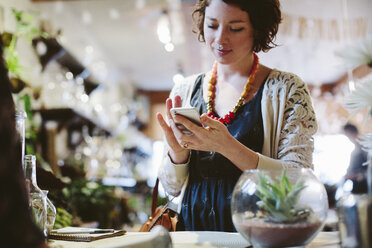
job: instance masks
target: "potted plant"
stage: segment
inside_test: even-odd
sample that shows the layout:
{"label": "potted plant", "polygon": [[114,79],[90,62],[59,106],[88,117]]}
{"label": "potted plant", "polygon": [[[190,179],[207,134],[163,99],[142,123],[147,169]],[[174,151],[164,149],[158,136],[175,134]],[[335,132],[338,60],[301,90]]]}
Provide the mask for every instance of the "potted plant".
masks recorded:
{"label": "potted plant", "polygon": [[253,170],[245,171],[240,178],[234,189],[232,200],[232,210],[233,222],[237,230],[255,247],[286,247],[303,246],[309,243],[321,229],[324,223],[328,206],[327,194],[324,187],[309,169],[294,169],[273,170],[267,171]]}

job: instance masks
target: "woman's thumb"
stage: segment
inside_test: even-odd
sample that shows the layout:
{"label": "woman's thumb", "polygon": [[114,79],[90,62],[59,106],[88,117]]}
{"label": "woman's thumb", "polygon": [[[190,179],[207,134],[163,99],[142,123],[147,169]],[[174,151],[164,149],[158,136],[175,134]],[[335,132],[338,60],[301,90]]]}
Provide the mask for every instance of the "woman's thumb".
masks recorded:
{"label": "woman's thumb", "polygon": [[205,112],[204,114],[202,114],[200,118],[202,123],[204,126],[208,126],[213,128],[217,126],[220,122],[218,120],[208,116]]}

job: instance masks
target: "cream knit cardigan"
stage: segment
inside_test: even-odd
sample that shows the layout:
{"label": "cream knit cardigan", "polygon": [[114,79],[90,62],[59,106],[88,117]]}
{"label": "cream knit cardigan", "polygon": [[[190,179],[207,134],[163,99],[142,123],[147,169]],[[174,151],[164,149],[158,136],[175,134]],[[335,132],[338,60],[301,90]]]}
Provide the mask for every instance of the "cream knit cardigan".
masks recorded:
{"label": "cream knit cardigan", "polygon": [[[262,152],[259,156],[259,160],[257,169],[267,169],[289,167],[296,167],[313,168],[312,160],[313,146],[313,136],[317,130],[317,125],[311,99],[306,85],[299,77],[291,73],[283,72],[274,69],[270,73],[265,83],[262,95],[261,108],[263,121],[264,137]],[[188,182],[188,162],[184,164],[173,164],[168,155],[168,147],[166,147],[163,161],[159,169],[158,174],[160,180],[166,192],[173,196],[179,196],[179,202],[182,201],[184,190]],[[175,85],[171,92],[170,97],[172,98],[177,94],[181,96],[183,106],[190,106],[190,100],[195,81],[198,75],[194,75],[187,78],[182,82]]]}

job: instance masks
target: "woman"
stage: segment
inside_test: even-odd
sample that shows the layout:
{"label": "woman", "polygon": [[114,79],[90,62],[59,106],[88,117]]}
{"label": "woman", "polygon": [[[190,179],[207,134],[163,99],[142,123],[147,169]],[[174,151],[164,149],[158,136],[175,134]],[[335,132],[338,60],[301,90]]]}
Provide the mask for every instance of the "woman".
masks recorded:
{"label": "woman", "polygon": [[[156,117],[164,132],[168,147],[164,162],[159,171],[159,178],[166,191],[172,195],[180,195],[182,202],[179,207],[179,224],[177,228],[189,230],[235,231],[231,218],[230,201],[233,188],[243,170],[250,169],[269,169],[281,167],[312,167],[313,136],[317,129],[314,111],[306,85],[295,75],[266,67],[258,62],[257,52],[266,51],[275,46],[273,42],[281,19],[281,14],[278,0],[199,0],[193,13],[200,39],[206,43],[215,57],[216,61],[211,71],[188,78],[183,82],[176,84],[166,102],[168,124],[159,112]],[[171,107],[195,106],[201,114],[202,127],[196,125],[182,116],[176,115],[173,120],[169,112]],[[192,132],[192,135],[184,135],[175,125],[176,120]]]}
{"label": "woman", "polygon": [[27,196],[23,172],[21,162],[21,148],[17,139],[17,135],[15,127],[15,110],[10,88],[10,83],[4,61],[2,55],[2,43],[0,38],[0,221],[1,225],[0,230],[0,247],[35,248],[45,248],[49,246],[45,243],[45,238],[42,233],[32,221],[28,206]]}

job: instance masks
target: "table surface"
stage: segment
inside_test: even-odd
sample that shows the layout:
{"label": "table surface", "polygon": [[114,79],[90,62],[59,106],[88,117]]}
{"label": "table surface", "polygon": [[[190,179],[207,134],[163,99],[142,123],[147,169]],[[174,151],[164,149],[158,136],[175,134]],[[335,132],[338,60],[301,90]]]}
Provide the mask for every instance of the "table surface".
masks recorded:
{"label": "table surface", "polygon": [[[238,233],[216,232],[211,232],[207,231],[203,232],[196,232],[181,231],[170,233],[170,234],[174,248],[190,248],[194,247],[203,248],[219,247],[240,248],[249,247],[249,243]],[[154,245],[154,233],[129,232],[122,236],[103,239],[90,242],[78,242],[54,240],[50,240],[48,243],[51,248],[107,248],[134,247],[138,248],[143,247],[149,248],[154,247],[159,247]],[[316,248],[320,247],[333,248],[340,248],[340,242],[338,232],[320,232],[310,244],[305,248]]]}

